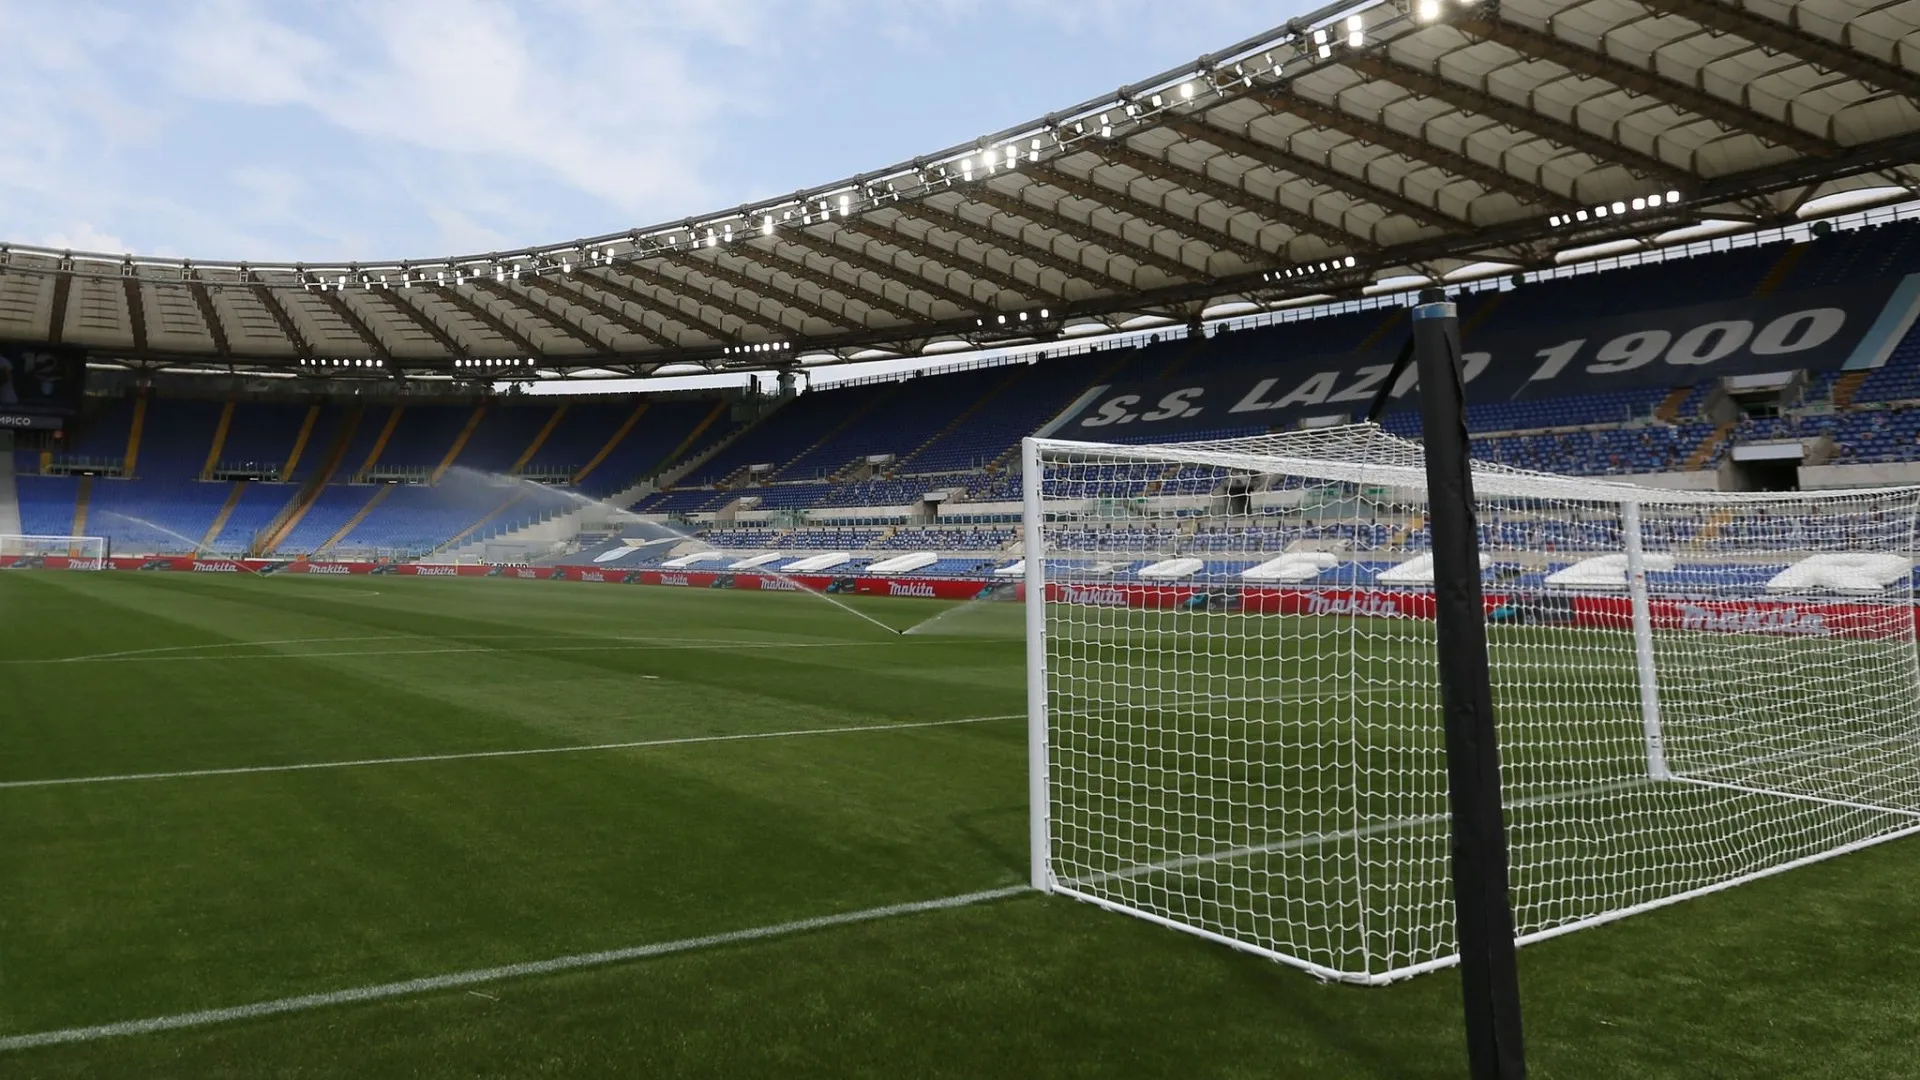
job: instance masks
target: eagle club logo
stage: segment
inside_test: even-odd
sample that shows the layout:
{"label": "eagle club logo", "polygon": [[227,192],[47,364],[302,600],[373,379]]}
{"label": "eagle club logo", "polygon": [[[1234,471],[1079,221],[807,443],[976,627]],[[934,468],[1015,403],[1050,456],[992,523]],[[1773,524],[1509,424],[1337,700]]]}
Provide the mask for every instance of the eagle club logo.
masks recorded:
{"label": "eagle club logo", "polygon": [[1096,606],[1108,606],[1119,607],[1127,605],[1127,597],[1122,590],[1110,587],[1101,588],[1070,585],[1063,587],[1063,602]]}
{"label": "eagle club logo", "polygon": [[926,582],[913,582],[905,583],[891,580],[888,584],[888,591],[890,596],[899,596],[932,598],[936,596],[933,584]]}
{"label": "eagle club logo", "polygon": [[1802,611],[1792,607],[1757,607],[1711,608],[1682,604],[1679,608],[1681,629],[1732,632],[1753,632],[1813,636],[1824,636],[1830,632],[1821,614]]}
{"label": "eagle club logo", "polygon": [[1330,596],[1316,592],[1308,597],[1308,613],[1316,615],[1376,616],[1398,616],[1401,612],[1394,599],[1376,594],[1368,594],[1361,596]]}

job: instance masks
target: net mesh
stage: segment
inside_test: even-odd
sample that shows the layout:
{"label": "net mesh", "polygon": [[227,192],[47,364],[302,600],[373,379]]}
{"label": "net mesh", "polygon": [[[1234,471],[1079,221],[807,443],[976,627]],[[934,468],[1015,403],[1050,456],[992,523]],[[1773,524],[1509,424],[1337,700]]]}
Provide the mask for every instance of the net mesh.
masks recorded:
{"label": "net mesh", "polygon": [[84,536],[0,534],[0,568],[15,567],[48,566],[79,570],[99,570],[106,566],[107,544],[105,538]]}
{"label": "net mesh", "polygon": [[[1419,445],[1365,426],[1169,446],[1038,443],[1045,608],[1049,871],[1055,888],[1342,979],[1380,983],[1454,960],[1445,772],[1422,460]],[[1920,827],[1920,752],[1911,555],[1920,491],[1779,495],[1680,492],[1476,465],[1492,683],[1501,748],[1517,934],[1531,941],[1893,836]]]}

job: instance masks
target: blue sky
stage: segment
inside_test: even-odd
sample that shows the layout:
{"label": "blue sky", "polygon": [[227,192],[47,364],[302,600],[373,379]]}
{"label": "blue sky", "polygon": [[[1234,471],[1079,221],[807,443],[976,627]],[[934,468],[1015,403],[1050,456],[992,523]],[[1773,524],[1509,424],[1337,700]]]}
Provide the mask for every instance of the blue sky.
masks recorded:
{"label": "blue sky", "polygon": [[0,239],[78,249],[206,258],[315,260],[429,257],[553,242],[664,221],[831,180],[936,150],[1095,96],[1264,30],[1314,5],[1213,0],[346,0],[0,0],[0,40],[7,43],[5,106],[0,108]]}

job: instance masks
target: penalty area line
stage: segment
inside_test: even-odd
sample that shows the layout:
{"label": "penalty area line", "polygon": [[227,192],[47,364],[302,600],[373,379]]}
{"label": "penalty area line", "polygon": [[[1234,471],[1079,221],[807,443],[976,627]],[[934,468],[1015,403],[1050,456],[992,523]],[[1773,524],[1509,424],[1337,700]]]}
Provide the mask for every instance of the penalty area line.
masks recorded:
{"label": "penalty area line", "polygon": [[0,781],[0,790],[302,771],[620,750],[842,734],[936,728],[1024,718],[1023,714],[1000,715],[823,728],[681,737],[569,746],[400,756],[379,758],[91,776]]}
{"label": "penalty area line", "polygon": [[848,912],[664,942],[453,973],[145,1019],[0,1037],[0,1052],[77,1043],[198,1027],[337,1006],[370,1002],[614,964],[795,935],[813,931],[967,906],[1007,898],[1032,890],[1023,884]]}

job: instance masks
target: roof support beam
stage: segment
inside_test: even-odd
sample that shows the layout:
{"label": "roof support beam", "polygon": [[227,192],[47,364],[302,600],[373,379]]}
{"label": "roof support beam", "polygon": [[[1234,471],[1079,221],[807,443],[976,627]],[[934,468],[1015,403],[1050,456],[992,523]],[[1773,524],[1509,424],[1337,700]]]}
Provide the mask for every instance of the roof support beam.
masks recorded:
{"label": "roof support beam", "polygon": [[580,306],[633,335],[665,348],[675,348],[666,333],[654,331],[646,326],[643,319],[637,318],[617,306],[605,302],[588,289],[581,286],[570,273],[543,282],[554,291],[564,295],[565,300]]}
{"label": "roof support beam", "polygon": [[[662,300],[612,277],[613,270],[604,268],[597,271],[580,271],[585,283],[614,297],[690,328],[707,332],[723,344],[740,341],[739,332],[727,329],[719,318],[708,316],[695,297],[695,310],[691,313],[674,301]],[[770,330],[762,320],[751,321],[748,325]],[[632,272],[632,264],[627,264],[620,272]],[[670,291],[669,296],[678,296]]]}
{"label": "roof support beam", "polygon": [[[1028,201],[1024,197],[981,184],[967,190],[967,197],[1010,215],[1111,254],[1127,257],[1140,266],[1152,267],[1177,280],[1205,279],[1183,262],[1100,229],[1089,222],[1083,222]],[[1116,281],[1125,280],[1128,287],[1138,287],[1138,283],[1105,270]],[[1020,239],[1026,240],[1023,228]]]}
{"label": "roof support beam", "polygon": [[63,270],[54,275],[53,293],[49,317],[48,342],[56,344],[61,343],[63,339],[66,314],[70,299],[73,276],[71,272]]}
{"label": "roof support beam", "polygon": [[[839,223],[842,227],[864,232],[899,247],[906,234],[899,227],[906,220],[917,220],[933,228],[956,233],[981,245],[1017,258],[1030,249],[1015,238],[1002,235],[992,229],[932,206],[905,202],[889,207],[897,213],[886,225],[894,231],[891,235],[871,218],[850,220]],[[958,245],[948,248],[931,244],[930,238],[919,242],[934,247],[942,260],[958,264],[955,268],[1028,300],[1046,295],[1065,296],[1064,289],[1052,290],[1039,283],[1025,281],[1010,271],[1001,271],[981,256],[970,256]],[[1044,252],[1033,261],[1050,266],[1078,280],[1089,280],[1093,274],[1076,262]],[[997,301],[985,307],[997,307]]]}
{"label": "roof support beam", "polygon": [[1360,202],[1372,204],[1420,223],[1450,231],[1457,231],[1461,224],[1431,206],[1406,197],[1398,192],[1374,183],[1363,177],[1349,174],[1285,148],[1253,137],[1250,132],[1231,131],[1216,124],[1178,117],[1168,119],[1166,126],[1188,138],[1206,142],[1238,155],[1342,193]]}
{"label": "roof support beam", "polygon": [[1334,104],[1324,104],[1293,91],[1290,86],[1278,85],[1261,89],[1251,96],[1270,107],[1308,121],[1312,125],[1336,131],[1389,150],[1409,160],[1428,163],[1445,172],[1471,180],[1489,191],[1505,192],[1526,203],[1536,204],[1547,210],[1571,210],[1579,207],[1578,202],[1501,169],[1478,161],[1466,155],[1439,147],[1424,139],[1395,130],[1385,124],[1359,117]]}
{"label": "roof support beam", "polygon": [[[758,296],[775,300],[789,307],[813,316],[836,328],[858,328],[862,324],[849,316],[801,296],[798,291],[790,287],[781,287],[775,279],[763,282],[725,266],[718,257],[723,253],[715,250],[708,259],[695,254],[673,265],[701,273],[726,283],[737,290],[746,290]],[[748,245],[743,244],[725,250],[730,254]]]}
{"label": "roof support beam", "polygon": [[[1021,228],[1010,234],[993,228],[991,220],[983,225],[964,216],[958,206],[951,208],[925,201],[896,204],[893,209],[965,236],[983,245],[995,248],[1015,258],[1025,258],[1040,266],[1052,269],[1064,276],[1098,286],[1104,281],[1111,281],[1130,288],[1136,284],[1129,279],[1105,270],[1096,271],[1078,259],[1060,254],[1047,245],[1027,238]],[[1017,208],[1017,200],[1002,200],[1001,205],[995,205],[992,192],[967,191],[960,194],[963,199],[981,202],[1014,216],[1024,216],[1028,221],[1040,212],[1036,207],[1023,215]]]}
{"label": "roof support beam", "polygon": [[721,294],[709,287],[704,287],[683,276],[677,279],[658,272],[662,266],[673,266],[685,270],[681,263],[630,263],[624,268],[624,272],[639,279],[643,270],[651,275],[647,282],[658,288],[674,290],[706,306],[734,316],[749,325],[760,328],[773,338],[786,338],[797,332],[786,325],[778,315],[769,316],[758,307]]}
{"label": "roof support beam", "polygon": [[[1031,167],[1027,173],[1049,185],[1082,197],[1100,197],[1109,202],[1117,195],[1126,199],[1125,210],[1160,227],[1200,241],[1213,248],[1232,252],[1251,264],[1270,264],[1276,261],[1275,255],[1222,229],[1216,228],[1171,211],[1162,203],[1134,194],[1130,182],[1122,189],[1108,189],[1091,178],[1071,175],[1062,168],[1060,159],[1053,159]],[[1190,191],[1195,190],[1175,167],[1117,144],[1098,150],[1100,164],[1124,165],[1148,177],[1171,181]],[[1194,272],[1189,270],[1185,276],[1192,277]]]}
{"label": "roof support beam", "polygon": [[1358,73],[1399,85],[1404,89],[1489,118],[1515,130],[1527,131],[1581,153],[1599,162],[1617,164],[1644,177],[1669,183],[1684,191],[1691,190],[1694,180],[1686,171],[1567,122],[1552,119],[1520,105],[1499,98],[1483,90],[1469,87],[1428,71],[1418,69],[1377,54],[1358,54],[1345,57],[1344,64]]}
{"label": "roof support beam", "polygon": [[279,329],[293,347],[297,356],[304,359],[312,359],[315,355],[313,348],[292,320],[289,313],[274,290],[264,283],[254,279],[250,286],[253,295],[266,309]]}
{"label": "roof support beam", "polygon": [[[563,317],[557,317],[538,302],[521,294],[506,284],[477,277],[471,282],[479,289],[503,301],[516,310],[532,316],[595,353],[605,355],[615,351],[609,344]],[[539,351],[522,335],[518,340],[526,343],[531,355],[539,356]],[[500,324],[494,327],[494,320],[488,324],[498,332],[508,324],[494,318]],[[486,311],[483,305],[475,305],[481,311]]]}
{"label": "roof support beam", "polygon": [[[922,293],[935,301],[946,301],[967,312],[979,310],[983,304],[970,294],[929,279],[924,274],[868,254],[864,248],[851,248],[802,228],[790,228],[775,234],[778,241],[804,247],[830,261],[836,261],[858,272],[851,275],[852,282],[863,294],[878,296],[891,302],[883,286],[887,282],[898,282],[905,290]],[[909,303],[902,308],[916,320],[924,318],[922,314],[913,311]],[[862,273],[872,275],[882,283],[878,286],[868,284]]]}
{"label": "roof support beam", "polygon": [[[818,270],[806,264],[804,254],[797,258],[780,256],[778,248],[762,249],[750,241],[733,249],[734,253],[756,263],[772,274],[784,273],[797,279],[809,282],[824,293],[830,291],[909,323],[920,321],[924,317],[905,303],[893,301],[882,292],[868,289],[858,282],[859,273],[853,274],[854,282],[843,281],[827,271]],[[801,230],[790,230],[780,238],[788,238]]]}
{"label": "roof support beam", "polygon": [[[1021,170],[1031,179],[1064,192],[1070,197],[1089,200],[1100,206],[1128,215],[1182,238],[1202,239],[1213,247],[1221,246],[1217,237],[1211,242],[1203,239],[1210,232],[1189,219],[1172,213],[1155,203],[1134,196],[1130,190],[1104,187],[1091,179],[1068,172],[1055,160],[1034,164]],[[1035,212],[1048,213],[1051,220],[1059,220],[1069,234],[1118,254],[1125,255],[1144,265],[1155,266],[1170,276],[1187,280],[1203,280],[1208,276],[1204,270],[1189,265],[1183,257],[1165,255],[1152,246],[1100,228],[1090,219],[1084,223],[1057,209],[1050,211],[1026,200],[1024,188],[1015,198]]]}
{"label": "roof support beam", "polygon": [[383,362],[391,358],[390,352],[380,341],[370,326],[349,306],[340,290],[329,290],[322,288],[317,295],[368,347],[375,358]]}
{"label": "roof support beam", "polygon": [[517,351],[518,355],[545,363],[547,359],[531,340],[481,305],[457,291],[458,286],[424,286],[429,294],[457,308],[487,327],[493,333],[509,342]]}
{"label": "roof support beam", "polygon": [[148,339],[143,298],[140,290],[138,278],[129,275],[122,278],[122,289],[129,316],[130,329],[136,354],[146,354],[148,350]]}
{"label": "roof support beam", "polygon": [[[1102,159],[1112,164],[1125,166],[1146,175],[1177,184],[1191,192],[1205,196],[1227,205],[1244,209],[1285,226],[1297,234],[1318,237],[1333,246],[1356,249],[1372,249],[1376,246],[1369,238],[1355,234],[1247,190],[1239,185],[1176,164],[1172,161],[1135,148],[1129,143],[1116,140],[1101,147],[1097,152]],[[1284,247],[1280,253],[1264,253],[1266,261],[1287,260]],[[1240,242],[1255,251],[1261,251],[1257,244]]]}
{"label": "roof support beam", "polygon": [[403,288],[402,290],[382,289],[373,291],[370,295],[377,297],[393,310],[432,338],[454,358],[465,359],[470,355],[469,350],[453,337],[434,320],[410,301],[402,299],[399,293],[413,291]]}
{"label": "roof support beam", "polygon": [[[994,308],[1000,291],[1010,291],[1023,298],[1038,294],[1039,287],[958,252],[928,244],[932,251],[912,250],[912,254],[924,261],[931,261],[993,287],[993,299],[983,302],[971,294],[929,279],[924,270],[916,274],[915,285],[932,296],[947,298],[969,313]],[[841,232],[863,236],[889,247],[910,250],[899,232],[859,219],[848,219],[837,224]],[[889,271],[882,268],[889,265],[863,253],[847,256],[848,260],[876,272],[897,277],[901,271],[896,267]],[[811,237],[840,250],[841,246],[817,237]]]}
{"label": "roof support beam", "polygon": [[214,343],[216,354],[223,359],[231,359],[231,346],[212,301],[207,286],[196,278],[187,282],[188,290],[193,299]]}
{"label": "roof support beam", "polygon": [[1579,47],[1542,32],[1504,19],[1495,8],[1472,11],[1449,20],[1453,27],[1470,36],[1496,42],[1524,56],[1547,60],[1578,74],[1605,81],[1637,95],[1658,100],[1703,117],[1726,129],[1751,133],[1771,143],[1809,155],[1823,156],[1837,150],[1837,144],[1782,121],[1709,93],[1695,85],[1629,64],[1605,53]]}
{"label": "roof support beam", "polygon": [[1856,80],[1920,102],[1920,77],[1903,66],[1862,53],[1793,25],[1782,23],[1725,0],[1638,0],[1643,6],[1653,11],[1680,16],[1707,29],[1740,37],[1772,52],[1787,54]]}

